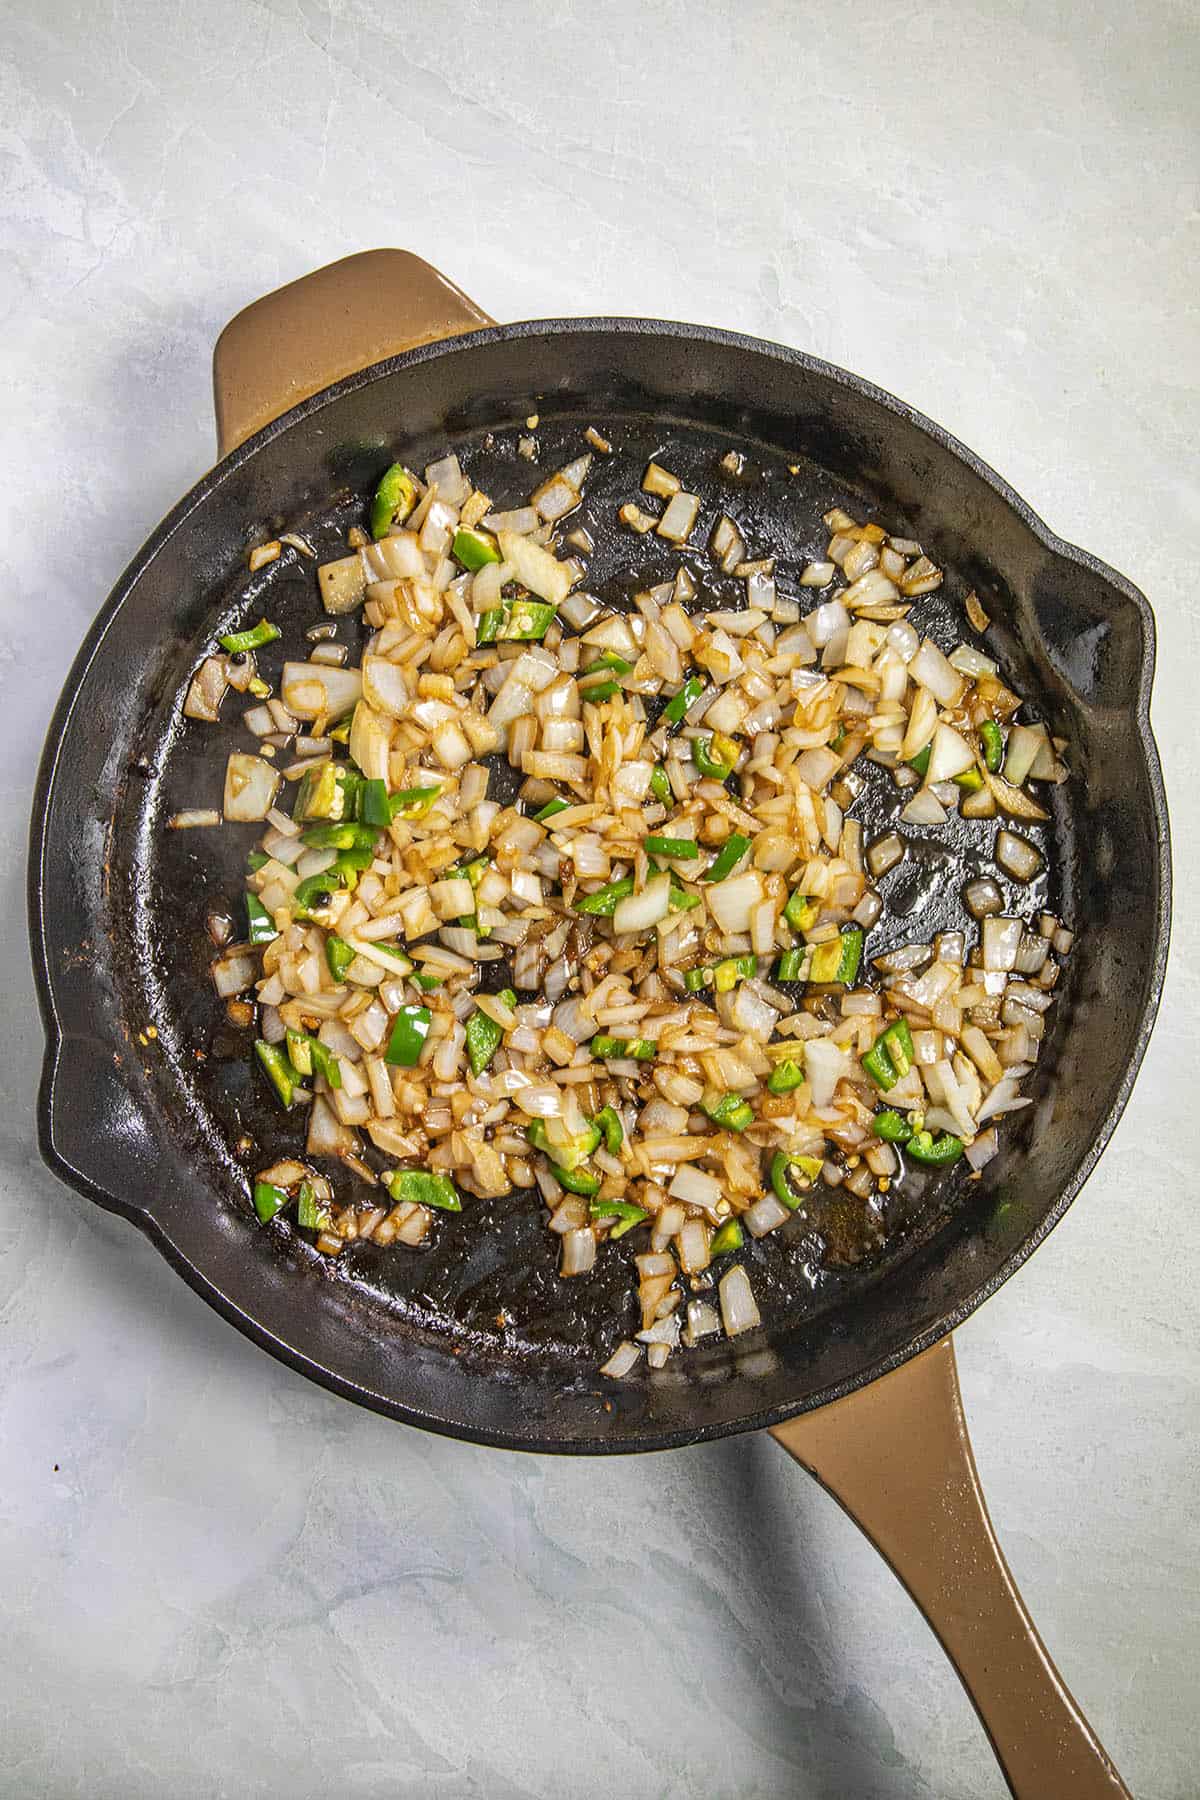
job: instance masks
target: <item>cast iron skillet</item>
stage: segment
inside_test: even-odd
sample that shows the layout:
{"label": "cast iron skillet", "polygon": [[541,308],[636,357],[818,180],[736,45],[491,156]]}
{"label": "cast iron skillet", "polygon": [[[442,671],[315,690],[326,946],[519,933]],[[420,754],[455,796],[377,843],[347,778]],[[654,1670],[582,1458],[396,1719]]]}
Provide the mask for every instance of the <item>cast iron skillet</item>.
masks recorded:
{"label": "cast iron skillet", "polygon": [[[935,425],[860,379],[787,349],[717,330],[649,321],[572,319],[498,327],[426,265],[400,252],[374,252],[339,263],[248,308],[221,336],[215,367],[221,461],[158,528],[117,585],[79,653],[52,725],[35,795],[30,872],[31,942],[48,1043],[39,1107],[41,1153],[64,1181],[140,1226],[199,1293],[262,1346],[333,1390],[404,1421],[492,1445],[581,1453],[661,1449],[765,1425],[840,1498],[897,1569],[954,1658],[1016,1792],[1062,1797],[1126,1792],[1036,1639],[991,1533],[971,1461],[947,1334],[1030,1254],[1081,1189],[1123,1109],[1150,1033],[1168,948],[1169,857],[1165,798],[1148,716],[1154,631],[1148,602],[1125,579],[1052,535],[990,470]],[[527,493],[533,470],[512,453],[533,412],[545,468],[579,452],[581,428],[594,423],[626,451],[591,482],[599,544],[588,585],[601,587],[620,554],[607,525],[632,457],[669,445],[672,468],[713,495],[716,459],[731,446],[748,450],[753,478],[725,500],[751,539],[785,545],[784,572],[818,550],[828,505],[864,509],[936,548],[950,605],[974,586],[995,622],[989,637],[1015,684],[1071,743],[1074,780],[1054,793],[1055,904],[1078,934],[1029,1108],[980,1182],[946,1181],[908,1199],[886,1252],[862,1264],[818,1272],[809,1243],[764,1247],[754,1278],[765,1329],[615,1385],[596,1377],[597,1346],[622,1297],[620,1279],[561,1285],[536,1209],[521,1199],[449,1224],[426,1255],[348,1253],[331,1267],[283,1229],[262,1230],[248,1207],[247,1171],[295,1140],[252,1078],[244,1043],[222,1030],[207,980],[202,921],[211,901],[235,896],[250,830],[167,834],[163,818],[181,806],[218,804],[227,736],[179,719],[182,684],[216,629],[269,608],[289,638],[317,617],[311,569],[293,552],[247,581],[243,549],[252,536],[299,526],[329,555],[360,512],[362,494],[396,451],[418,465],[452,445],[501,502]],[[891,900],[920,910],[922,935],[953,915],[963,875],[987,854],[969,828],[926,856],[918,887]],[[872,948],[914,935],[909,917],[881,927]]]}

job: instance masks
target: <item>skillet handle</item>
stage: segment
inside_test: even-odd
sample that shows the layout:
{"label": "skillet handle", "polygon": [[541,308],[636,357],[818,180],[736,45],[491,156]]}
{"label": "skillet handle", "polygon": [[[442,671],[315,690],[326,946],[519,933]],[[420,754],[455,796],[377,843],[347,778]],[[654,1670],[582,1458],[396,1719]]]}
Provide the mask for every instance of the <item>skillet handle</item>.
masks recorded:
{"label": "skillet handle", "polygon": [[493,321],[449,280],[413,253],[393,248],[356,253],[297,280],[248,305],[223,329],[214,351],[214,394],[219,455],[223,455],[297,403],[343,377],[414,346],[490,325]]}
{"label": "skillet handle", "polygon": [[1021,1800],[1130,1800],[1127,1789],[1059,1675],[1024,1606],[993,1531],[977,1475],[963,1411],[951,1339],[947,1339],[846,1399],[772,1428],[771,1435],[837,1499],[883,1556],[915,1600],[948,1654],[987,1732],[1011,1790]]}

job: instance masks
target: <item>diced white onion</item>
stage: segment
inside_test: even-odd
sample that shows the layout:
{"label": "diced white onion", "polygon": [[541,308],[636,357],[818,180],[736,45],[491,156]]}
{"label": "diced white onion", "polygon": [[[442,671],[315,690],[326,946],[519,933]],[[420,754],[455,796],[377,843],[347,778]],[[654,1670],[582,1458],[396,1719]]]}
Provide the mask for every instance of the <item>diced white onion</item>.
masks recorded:
{"label": "diced white onion", "polygon": [[738,1264],[729,1269],[720,1281],[718,1290],[723,1324],[727,1337],[733,1337],[761,1325],[761,1316],[757,1307],[748,1275],[742,1265]]}

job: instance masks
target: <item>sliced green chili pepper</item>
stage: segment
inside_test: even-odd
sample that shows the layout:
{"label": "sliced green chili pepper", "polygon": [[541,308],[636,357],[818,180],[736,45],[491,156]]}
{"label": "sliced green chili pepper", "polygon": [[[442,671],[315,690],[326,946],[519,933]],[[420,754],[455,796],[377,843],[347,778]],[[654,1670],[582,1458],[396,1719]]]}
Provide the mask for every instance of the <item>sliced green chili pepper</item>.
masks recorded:
{"label": "sliced green chili pepper", "polygon": [[788,1059],[778,1064],[772,1071],[767,1080],[768,1091],[775,1095],[787,1094],[800,1086],[806,1080],[802,1067],[795,1061]]}
{"label": "sliced green chili pepper", "polygon": [[381,779],[377,778],[363,781],[358,798],[358,816],[364,824],[379,829],[385,829],[392,823],[392,809],[386,783]]}
{"label": "sliced green chili pepper", "polygon": [[247,873],[255,873],[265,866],[270,859],[265,852],[254,850],[247,855],[246,866]]}
{"label": "sliced green chili pepper", "polygon": [[546,1156],[556,1169],[575,1170],[587,1159],[600,1144],[602,1137],[601,1126],[590,1120],[585,1130],[561,1144],[550,1140],[543,1121],[534,1119],[525,1127],[527,1140],[533,1148]]}
{"label": "sliced green chili pepper", "polygon": [[810,930],[815,923],[820,909],[816,901],[808,898],[797,888],[789,898],[783,910],[784,921],[795,931],[800,933]]}
{"label": "sliced green chili pepper", "polygon": [[245,900],[248,923],[248,941],[252,944],[264,944],[273,940],[278,934],[271,915],[256,895],[246,892]]}
{"label": "sliced green chili pepper", "polygon": [[455,532],[451,547],[452,554],[468,571],[475,572],[487,565],[500,562],[501,558],[497,543],[489,533],[470,528],[461,528]]}
{"label": "sliced green chili pepper", "polygon": [[628,675],[635,665],[611,650],[604,652],[587,668],[582,671],[578,679],[582,680],[607,671],[619,676]]}
{"label": "sliced green chili pepper", "polygon": [[347,717],[329,730],[327,735],[335,742],[344,745],[348,745],[351,727],[351,719]]}
{"label": "sliced green chili pepper", "polygon": [[329,934],[325,941],[325,951],[327,964],[330,973],[336,983],[341,984],[350,965],[358,953],[335,934]]}
{"label": "sliced green chili pepper", "polygon": [[710,1258],[741,1249],[744,1243],[744,1232],[739,1220],[732,1218],[726,1221],[716,1232],[710,1240],[709,1245]]}
{"label": "sliced green chili pepper", "polygon": [[712,966],[701,966],[685,972],[683,978],[686,991],[693,993],[702,991],[713,983],[714,975],[714,970]]}
{"label": "sliced green chili pepper", "polygon": [[356,886],[359,873],[371,864],[374,854],[370,851],[352,849],[341,852],[327,869],[298,883],[291,896],[289,905],[294,917],[310,919],[326,908],[334,891],[342,885],[351,890]]}
{"label": "sliced green chili pepper", "polygon": [[873,1122],[874,1133],[883,1141],[902,1145],[907,1143],[912,1135],[912,1128],[908,1120],[899,1112],[889,1108],[875,1115]]}
{"label": "sliced green chili pepper", "polygon": [[423,1004],[408,1004],[401,1008],[395,1019],[384,1057],[387,1063],[394,1066],[412,1067],[417,1065],[431,1025],[431,1010]]}
{"label": "sliced green chili pepper", "polygon": [[678,839],[650,834],[646,838],[643,844],[648,855],[687,860],[698,858],[701,853],[700,847],[693,838]]}
{"label": "sliced green chili pepper", "polygon": [[[466,1023],[465,1032],[467,1053],[473,1073],[478,1076],[484,1072],[490,1063],[503,1038],[503,1028],[485,1013],[478,1009]],[[510,987],[498,992],[497,998],[511,1008],[516,1006],[516,994]]]}
{"label": "sliced green chili pepper", "polygon": [[672,879],[669,901],[669,912],[673,912],[692,910],[701,903],[701,897],[688,891]]}
{"label": "sliced green chili pepper", "polygon": [[569,1170],[551,1161],[551,1171],[564,1189],[575,1194],[590,1198],[598,1192],[601,1184],[601,1178],[591,1171],[581,1167]]}
{"label": "sliced green chili pepper", "polygon": [[286,1035],[287,1054],[293,1068],[297,1074],[307,1077],[315,1074],[323,1077],[332,1089],[341,1089],[342,1077],[338,1058],[317,1038],[288,1027]]}
{"label": "sliced green chili pepper", "polygon": [[390,797],[391,812],[393,819],[398,817],[410,820],[423,816],[430,808],[441,791],[441,783],[400,790]]}
{"label": "sliced green chili pepper", "polygon": [[985,765],[988,771],[994,773],[999,771],[1002,765],[1004,753],[1004,741],[1000,726],[996,721],[989,719],[984,721],[980,727],[980,737],[983,745]]}
{"label": "sliced green chili pepper", "polygon": [[663,765],[655,765],[652,771],[650,779],[650,789],[656,799],[665,806],[673,805],[674,797],[669,778]]}
{"label": "sliced green chili pepper", "polygon": [[414,478],[400,463],[394,463],[385,471],[378,484],[373,499],[370,514],[370,527],[373,539],[378,540],[386,536],[391,527],[407,518],[416,503],[416,490]]}
{"label": "sliced green chili pepper", "polygon": [[932,745],[926,745],[919,753],[909,760],[909,766],[923,778],[927,775],[931,757]]}
{"label": "sliced green chili pepper", "polygon": [[223,648],[232,655],[256,650],[282,636],[280,628],[264,618],[254,627],[222,636],[219,641]]}
{"label": "sliced green chili pepper", "polygon": [[318,875],[308,877],[298,883],[289,900],[289,907],[295,919],[312,920],[329,906],[334,893],[340,885],[333,873],[331,869]]}
{"label": "sliced green chili pepper", "polygon": [[313,1068],[317,1075],[324,1078],[330,1089],[341,1089],[342,1079],[339,1059],[317,1038],[312,1038],[310,1051]]}
{"label": "sliced green chili pepper", "polygon": [[621,691],[619,680],[611,679],[592,684],[580,690],[580,697],[582,701],[591,704],[600,704],[610,699]]}
{"label": "sliced green chili pepper", "polygon": [[740,862],[750,848],[750,839],[741,833],[733,832],[725,842],[711,866],[702,874],[702,879],[707,882],[714,882],[726,879]]}
{"label": "sliced green chili pepper", "polygon": [[755,1115],[750,1105],[734,1092],[727,1092],[721,1095],[705,1096],[701,1101],[701,1108],[713,1122],[720,1127],[740,1133],[753,1123]]}
{"label": "sliced green chili pepper", "polygon": [[396,946],[383,941],[376,941],[372,947],[375,951],[390,957],[397,965],[397,974],[401,976],[408,976],[412,974],[413,966],[410,958]]}
{"label": "sliced green chili pepper", "polygon": [[646,1209],[631,1203],[613,1200],[593,1202],[589,1209],[591,1217],[595,1219],[615,1219],[619,1222],[609,1231],[609,1238],[616,1241],[649,1216]]}
{"label": "sliced green chili pepper", "polygon": [[792,1167],[799,1167],[805,1178],[805,1188],[811,1188],[821,1170],[821,1159],[780,1150],[774,1154],[770,1166],[770,1182],[775,1195],[784,1206],[793,1211],[800,1205],[802,1196],[795,1191],[790,1182],[789,1173]]}
{"label": "sliced green chili pepper", "polygon": [[747,954],[724,959],[715,965],[713,972],[715,990],[719,993],[729,992],[742,980],[757,976],[757,958],[753,955]]}
{"label": "sliced green chili pepper", "polygon": [[817,946],[813,953],[808,974],[808,981],[821,984],[838,983],[849,985],[856,977],[860,966],[864,935],[860,927],[849,927],[837,937]]}
{"label": "sliced green chili pepper", "polygon": [[485,852],[460,862],[453,870],[453,874],[466,877],[473,888],[477,888],[490,865],[490,858]]}
{"label": "sliced green chili pepper", "polygon": [[634,881],[631,876],[612,882],[589,894],[577,898],[573,903],[573,910],[589,916],[612,917],[618,902],[634,892]]}
{"label": "sliced green chili pepper", "polygon": [[557,618],[554,605],[526,598],[503,602],[502,606],[485,611],[480,617],[476,630],[477,645],[514,641],[540,641]]}
{"label": "sliced green chili pepper", "polygon": [[892,1023],[879,1034],[871,1048],[861,1059],[863,1068],[877,1086],[886,1091],[896,1085],[911,1069],[915,1053],[910,1030],[906,1020],[901,1019]]}
{"label": "sliced green chili pepper", "polygon": [[308,848],[344,850],[358,849],[373,850],[378,834],[377,830],[369,825],[347,821],[313,826],[303,832],[302,841]]}
{"label": "sliced green chili pepper", "polygon": [[733,770],[733,764],[725,762],[713,753],[715,737],[693,739],[691,743],[691,752],[692,760],[700,774],[707,778],[723,782],[728,779]]}
{"label": "sliced green chili pepper", "polygon": [[284,1107],[290,1109],[293,1103],[295,1089],[298,1084],[296,1073],[284,1052],[277,1046],[260,1039],[255,1041],[255,1051]]}
{"label": "sliced green chili pepper", "polygon": [[971,768],[951,778],[959,788],[966,792],[972,792],[979,791],[984,786],[984,779],[978,768]]}
{"label": "sliced green chili pepper", "polygon": [[545,823],[562,811],[568,810],[571,803],[561,798],[554,798],[533,815],[535,820],[540,823]]}
{"label": "sliced green chili pepper", "polygon": [[266,700],[271,694],[271,686],[256,675],[248,684],[248,691],[255,699]]}
{"label": "sliced green chili pepper", "polygon": [[358,771],[343,765],[326,763],[306,772],[299,784],[293,809],[293,819],[300,823],[309,820],[345,821],[354,819],[357,808],[357,797],[362,778]]}
{"label": "sliced green chili pepper", "polygon": [[829,743],[829,748],[835,752],[839,752],[844,744],[847,734],[844,722],[839,721],[836,729]]}
{"label": "sliced green chili pepper", "polygon": [[776,970],[777,979],[784,980],[801,980],[807,953],[799,949],[792,949],[781,953]]}
{"label": "sliced green chili pepper", "polygon": [[429,991],[435,989],[441,985],[441,978],[413,970],[410,979],[424,991]]}
{"label": "sliced green chili pepper", "polygon": [[328,1208],[322,1203],[318,1201],[312,1183],[303,1180],[298,1191],[297,1224],[302,1229],[319,1231],[327,1228],[332,1222],[332,1216]]}
{"label": "sliced green chili pepper", "polygon": [[657,1051],[657,1043],[642,1038],[622,1039],[601,1032],[592,1038],[589,1045],[592,1056],[601,1060],[628,1058],[636,1060],[652,1060]]}
{"label": "sliced green chili pepper", "polygon": [[624,1141],[624,1131],[619,1115],[611,1105],[606,1105],[594,1115],[592,1123],[602,1131],[606,1150],[613,1155],[618,1154]]}
{"label": "sliced green chili pepper", "polygon": [[273,1184],[263,1181],[257,1181],[254,1185],[253,1194],[254,1204],[259,1218],[263,1223],[268,1222],[288,1204],[290,1197],[285,1190]]}
{"label": "sliced green chili pepper", "polygon": [[386,1179],[386,1186],[394,1202],[417,1204],[436,1209],[457,1212],[462,1210],[461,1200],[453,1182],[448,1176],[420,1170],[396,1170]]}
{"label": "sliced green chili pepper", "polygon": [[935,1140],[929,1131],[923,1130],[913,1134],[905,1146],[905,1152],[915,1161],[928,1167],[946,1167],[957,1161],[964,1153],[964,1144],[960,1138],[950,1133],[943,1133]]}
{"label": "sliced green chili pepper", "polygon": [[670,725],[677,725],[705,690],[706,683],[704,678],[698,675],[693,675],[686,680],[677,694],[669,701],[662,714],[663,720]]}

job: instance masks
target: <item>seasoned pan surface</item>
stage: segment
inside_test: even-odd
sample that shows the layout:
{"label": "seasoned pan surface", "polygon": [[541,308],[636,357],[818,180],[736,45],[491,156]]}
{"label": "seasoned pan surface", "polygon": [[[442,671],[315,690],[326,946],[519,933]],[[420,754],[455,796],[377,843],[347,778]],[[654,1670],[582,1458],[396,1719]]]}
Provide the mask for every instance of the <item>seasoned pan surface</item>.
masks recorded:
{"label": "seasoned pan surface", "polygon": [[[833,1398],[948,1330],[1023,1258],[1070,1202],[1117,1117],[1149,1030],[1166,941],[1166,817],[1145,712],[1152,644],[1148,607],[1122,579],[1052,540],[1009,493],[939,432],[862,384],[789,352],[694,328],[599,321],[500,328],[394,359],[317,396],[232,455],[177,509],[120,584],[81,657],[48,746],[36,813],[30,895],[36,956],[52,1032],[66,1040],[49,1064],[42,1109],[43,1148],[68,1179],[143,1223],[200,1289],[260,1340],[339,1389],[395,1414],[493,1441],[566,1449],[643,1449],[744,1427]],[[593,465],[585,519],[598,542],[586,585],[611,601],[674,570],[676,553],[632,542],[613,522],[647,458],[658,451],[706,502],[697,544],[720,509],[736,515],[752,550],[778,549],[782,587],[825,545],[820,515],[835,503],[927,542],[949,577],[922,619],[955,614],[973,586],[995,621],[987,646],[1053,729],[1072,739],[1073,781],[1053,793],[1045,840],[1056,882],[1016,893],[1017,906],[1052,905],[1079,934],[1027,1113],[1002,1135],[1002,1153],[977,1183],[957,1174],[903,1184],[890,1198],[885,1237],[865,1237],[834,1200],[749,1252],[766,1331],[739,1345],[713,1344],[627,1386],[599,1381],[594,1367],[631,1316],[625,1259],[610,1251],[587,1283],[558,1281],[555,1249],[531,1195],[471,1206],[417,1253],[352,1246],[332,1267],[280,1225],[264,1232],[249,1209],[247,1174],[297,1143],[301,1126],[278,1113],[248,1062],[249,1035],[231,1032],[207,978],[206,912],[237,899],[252,827],[170,834],[163,821],[181,807],[218,804],[229,732],[181,720],[180,691],[215,630],[268,613],[293,649],[320,616],[312,565],[293,551],[247,578],[245,542],[283,529],[304,530],[322,558],[340,553],[367,489],[395,452],[419,466],[449,446],[500,505],[518,502],[544,471],[578,454],[587,424],[610,436],[619,454]],[[994,825],[959,820],[883,880],[889,910],[869,940],[872,953],[962,922],[960,887],[988,862]],[[891,780],[876,770],[855,808],[869,834],[898,810]],[[537,465],[515,453],[532,412],[539,413]],[[732,482],[717,466],[730,447],[746,453],[746,476]]]}

